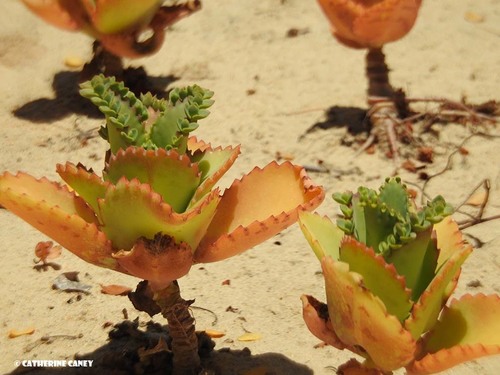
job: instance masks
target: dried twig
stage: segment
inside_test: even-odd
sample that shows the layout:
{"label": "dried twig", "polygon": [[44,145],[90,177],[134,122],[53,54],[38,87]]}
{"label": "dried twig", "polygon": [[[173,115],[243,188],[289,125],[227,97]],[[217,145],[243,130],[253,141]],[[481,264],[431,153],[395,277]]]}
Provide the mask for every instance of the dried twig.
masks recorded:
{"label": "dried twig", "polygon": [[480,135],[477,133],[473,133],[475,134],[471,134],[462,140],[462,142],[456,148],[456,149],[451,152],[447,159],[447,162],[444,168],[438,172],[432,175],[428,176],[426,180],[424,182],[422,188],[422,193],[421,202],[423,205],[424,201],[424,198],[428,198],[428,196],[425,192],[425,190],[429,182],[434,178],[443,174],[447,171],[451,169],[452,163],[452,159],[455,154],[459,153],[466,143],[475,136]]}
{"label": "dried twig", "polygon": [[190,307],[191,309],[195,309],[203,311],[210,313],[213,317],[213,321],[212,321],[211,325],[214,326],[216,325],[218,321],[218,317],[216,313],[209,309],[197,306],[191,305]]}
{"label": "dried twig", "polygon": [[480,208],[480,213],[482,214],[489,198],[489,196],[491,185],[489,179],[484,179],[486,180],[481,181],[462,202],[462,203],[458,205],[455,209],[455,211],[457,211],[467,203],[478,189],[482,187],[484,187],[486,193],[484,201],[481,203]]}
{"label": "dried twig", "polygon": [[472,196],[479,188],[483,187],[485,191],[485,196],[479,207],[479,209],[476,215],[469,215],[470,219],[458,222],[459,228],[462,229],[468,228],[477,224],[496,219],[500,217],[500,215],[493,216],[488,218],[483,218],[484,211],[487,205],[489,198],[490,194],[491,184],[489,180],[485,179],[478,185],[477,185],[464,201],[457,207],[456,211],[468,202]]}

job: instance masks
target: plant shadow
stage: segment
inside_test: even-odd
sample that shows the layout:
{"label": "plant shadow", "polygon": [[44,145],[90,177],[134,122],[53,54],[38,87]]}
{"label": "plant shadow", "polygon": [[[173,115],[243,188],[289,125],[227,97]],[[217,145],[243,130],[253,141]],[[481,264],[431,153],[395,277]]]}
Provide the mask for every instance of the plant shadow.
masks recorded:
{"label": "plant shadow", "polygon": [[[81,72],[75,71],[62,71],[55,74],[52,83],[52,87],[55,97],[53,98],[39,98],[24,104],[12,111],[15,117],[31,121],[37,123],[48,123],[62,119],[72,114],[82,115],[93,118],[99,118],[103,116],[98,109],[87,99],[80,96],[79,91],[79,84],[81,80]],[[123,75],[123,80],[128,88],[137,95],[144,93],[149,92],[162,98],[167,96],[167,87],[180,78],[173,75],[161,76],[149,76],[142,67],[125,69]]]}
{"label": "plant shadow", "polygon": [[367,115],[367,110],[362,108],[345,106],[333,106],[325,111],[325,120],[316,123],[309,127],[300,138],[303,138],[309,134],[321,130],[327,130],[333,128],[346,128],[348,132],[354,135],[369,131],[370,124]]}
{"label": "plant shadow", "polygon": [[[142,374],[157,375],[172,374],[172,367],[171,340],[168,333],[168,327],[151,321],[147,323],[144,329],[140,329],[138,320],[132,321],[127,320],[115,325],[109,333],[108,343],[90,353],[74,356],[74,360],[93,360],[91,367],[59,367],[20,367],[6,375],[19,375],[23,374],[36,375],[96,375],[100,374],[123,375],[137,375]],[[199,350],[203,369],[199,375],[225,375],[262,374],[285,375],[291,374],[300,375],[312,375],[313,371],[306,366],[295,362],[278,353],[268,353],[257,355],[252,355],[249,349],[237,350],[231,350],[226,347],[213,352],[215,344],[204,332],[198,332]]]}

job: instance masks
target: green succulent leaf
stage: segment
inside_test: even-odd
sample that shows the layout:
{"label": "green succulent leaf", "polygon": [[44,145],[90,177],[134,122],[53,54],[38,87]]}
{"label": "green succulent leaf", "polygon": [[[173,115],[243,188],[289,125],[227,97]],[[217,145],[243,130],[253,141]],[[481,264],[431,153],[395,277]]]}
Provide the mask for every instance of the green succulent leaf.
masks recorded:
{"label": "green succulent leaf", "polygon": [[141,95],[140,100],[120,82],[116,82],[116,78],[99,75],[81,85],[80,94],[92,101],[106,117],[106,126],[100,130],[99,134],[110,143],[110,147],[113,154],[130,146],[142,147],[148,149],[155,149],[162,148],[167,150],[175,149],[184,154],[187,150],[187,141],[190,133],[198,128],[198,120],[205,118],[209,113],[208,109],[214,102],[211,98],[214,93],[196,85],[172,90],[168,100],[159,99],[150,94]]}
{"label": "green succulent leaf", "polygon": [[400,275],[405,277],[407,287],[412,290],[412,300],[417,301],[422,293],[427,287],[434,277],[439,253],[437,246],[436,240],[432,238],[432,227],[417,234],[414,240],[405,244],[398,249],[393,250],[387,260],[394,265]]}
{"label": "green succulent leaf", "polygon": [[187,155],[179,155],[176,151],[154,150],[145,150],[141,148],[130,148],[125,151],[120,151],[115,155],[111,157],[103,177],[115,185],[123,176],[129,180],[136,178],[142,183],[146,183],[150,185],[154,192],[160,194],[164,202],[168,203],[176,212],[180,213],[185,211],[195,191],[200,183],[200,178],[196,164],[192,164]]}
{"label": "green succulent leaf", "polygon": [[92,172],[87,170],[81,165],[76,166],[68,162],[64,165],[61,164],[57,165],[57,172],[68,185],[77,192],[80,197],[84,199],[87,204],[93,209],[99,219],[98,200],[104,197],[106,191],[107,185],[105,182]]}
{"label": "green succulent leaf", "polygon": [[341,241],[345,234],[335,226],[328,217],[323,217],[306,211],[299,214],[299,225],[306,239],[309,243],[315,254],[320,261],[326,256],[331,256],[336,262],[339,258],[339,250]]}
{"label": "green succulent leaf", "polygon": [[378,253],[384,254],[388,252],[393,244],[390,241],[389,236],[393,235],[393,228],[398,221],[398,219],[394,211],[389,210],[383,203],[377,200],[375,191],[371,190],[361,190],[359,195],[353,197],[353,218],[352,222],[354,226],[354,235],[359,241],[373,248]]}
{"label": "green succulent leaf", "polygon": [[224,149],[220,148],[206,150],[203,152],[195,152],[191,157],[192,162],[196,163],[199,169],[200,175],[200,183],[190,204],[192,207],[201,198],[211,190],[217,182],[230,167],[234,162],[239,154],[240,151],[239,146],[235,148],[229,147]]}
{"label": "green succulent leaf", "polygon": [[180,215],[175,213],[168,204],[161,202],[161,198],[156,193],[152,192],[150,186],[145,184],[140,184],[138,180],[129,181],[122,177],[115,186],[110,186],[107,190],[104,199],[99,199],[99,206],[103,223],[102,230],[111,241],[116,249],[130,250],[140,237],[153,238],[158,232],[173,237],[177,244],[183,242],[189,245],[191,249],[195,251],[214,215],[220,199],[217,188],[202,202],[188,213]]}
{"label": "green succulent leaf", "polygon": [[435,277],[427,287],[413,307],[410,318],[405,323],[406,329],[410,331],[414,339],[418,339],[422,334],[433,328],[437,321],[439,315],[449,296],[448,289],[450,283],[453,283],[453,279],[459,275],[460,269],[463,263],[472,251],[471,245],[464,245],[455,252],[442,266],[438,271]]}
{"label": "green succulent leaf", "polygon": [[336,222],[338,228],[348,235],[352,235],[353,234],[354,226],[352,222],[353,221],[342,219],[337,219]]}
{"label": "green succulent leaf", "polygon": [[350,237],[346,237],[342,242],[340,246],[340,261],[344,262],[349,264],[350,271],[358,273],[363,277],[364,286],[383,301],[389,313],[397,317],[401,323],[407,318],[412,305],[410,298],[410,292],[406,287],[404,279],[399,276],[393,266],[387,264],[381,255],[376,255],[372,249]]}
{"label": "green succulent leaf", "polygon": [[352,192],[345,192],[343,193],[334,193],[332,196],[333,199],[338,203],[342,205],[347,205],[348,207],[351,203],[353,195]]}
{"label": "green succulent leaf", "polygon": [[397,178],[388,178],[381,188],[380,187],[379,199],[385,207],[389,210],[394,213],[394,215],[403,220],[407,218],[411,205],[408,193],[405,186],[402,183],[400,178],[396,177]]}
{"label": "green succulent leaf", "polygon": [[102,75],[97,75],[90,80],[81,84],[80,94],[84,97],[90,99],[106,117],[106,129],[100,131],[100,135],[104,137],[109,142],[112,153],[116,153],[120,149],[124,149],[131,145],[138,145],[144,143],[146,136],[143,124],[148,118],[148,114],[147,109],[144,105],[129,89],[124,86],[123,82],[119,82],[113,77],[106,77]]}
{"label": "green succulent leaf", "polygon": [[176,88],[170,92],[168,104],[158,117],[151,127],[151,138],[154,144],[160,147],[168,149],[175,147],[181,152],[186,152],[188,135],[198,127],[197,121],[208,116],[209,112],[207,109],[215,102],[211,99],[213,92],[196,85],[183,88]]}
{"label": "green succulent leaf", "polygon": [[415,240],[418,232],[427,230],[453,212],[451,208],[440,195],[426,205],[423,209],[417,210],[405,186],[399,178],[388,178],[378,191],[364,187],[360,187],[355,195],[349,192],[334,194],[334,199],[341,204],[340,208],[343,215],[336,223],[346,234],[353,235],[359,241],[371,247],[378,253],[389,259],[392,252]]}

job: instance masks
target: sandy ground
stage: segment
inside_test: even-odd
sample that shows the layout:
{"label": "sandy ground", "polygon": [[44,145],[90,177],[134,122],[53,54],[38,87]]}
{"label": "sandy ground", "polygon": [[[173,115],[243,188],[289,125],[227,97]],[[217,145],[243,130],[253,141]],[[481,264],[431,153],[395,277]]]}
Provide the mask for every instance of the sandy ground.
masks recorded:
{"label": "sandy ground", "polygon": [[[208,119],[203,121],[198,135],[215,145],[242,144],[242,154],[222,182],[223,187],[255,166],[263,166],[275,158],[277,152],[291,156],[296,164],[315,165],[320,158],[330,169],[331,173],[311,173],[312,178],[327,189],[327,198],[318,211],[333,216],[337,210],[330,197],[332,192],[358,188],[360,184],[377,187],[395,166],[380,153],[355,155],[355,148],[340,145],[345,126],[303,135],[314,124],[324,120],[325,110],[332,106],[365,108],[364,52],[341,47],[330,35],[328,24],[315,1],[293,0],[203,0],[204,10],[177,24],[168,33],[165,45],[156,56],[129,62],[135,66],[143,65],[152,76],[173,75],[179,78],[170,87],[196,83],[215,91],[216,102]],[[216,340],[217,348],[250,349],[252,356],[238,356],[239,370],[252,369],[271,374],[330,374],[351,355],[329,347],[315,348],[319,341],[309,333],[302,320],[300,294],[307,293],[324,300],[324,287],[319,264],[295,225],[283,233],[240,256],[216,264],[198,265],[180,282],[184,298],[196,300],[194,313],[199,331],[208,328],[224,331],[226,336]],[[16,0],[0,1],[0,171],[23,171],[57,180],[54,164],[68,160],[101,170],[104,143],[99,137],[81,141],[101,124],[102,120],[86,116],[71,88],[77,75],[63,64],[67,55],[89,59],[91,41],[85,36],[60,31],[39,21]],[[133,288],[139,280],[89,265],[67,251],[56,261],[63,269],[38,272],[33,269],[33,250],[37,242],[47,239],[5,210],[0,210],[0,232],[2,259],[0,266],[0,373],[9,373],[15,369],[15,359],[72,359],[75,353],[90,353],[105,345],[109,328],[103,328],[104,322],[122,322],[125,308],[130,318],[146,322],[148,317],[134,309],[126,297],[101,295],[99,284],[123,284]],[[444,0],[424,2],[416,26],[406,38],[386,48],[393,86],[402,87],[412,97],[446,97],[457,101],[464,95],[473,103],[499,98],[500,76],[500,0]],[[482,179],[491,179],[491,195],[486,216],[500,213],[500,139],[474,136],[465,145],[470,154],[453,156],[451,170],[432,180],[426,189],[430,195],[442,194],[452,204],[459,204]],[[500,233],[497,220],[472,227],[467,232],[482,243],[465,264],[456,296],[469,292],[500,293]],[[451,124],[440,128],[438,151],[442,152],[426,170],[430,174],[444,169],[449,153],[470,134],[470,128]],[[82,280],[93,287],[89,295],[78,296],[52,290],[50,285],[58,273],[77,270]],[[472,362],[449,370],[449,374],[499,374],[500,360],[498,356]],[[8,340],[9,330],[35,327],[35,334]],[[236,341],[246,330],[263,334],[260,340],[247,343]],[[404,180],[423,186],[416,174],[401,172]],[[50,344],[30,345],[46,335],[57,335]],[[483,17],[477,23],[466,19],[467,11]],[[297,38],[286,37],[291,27],[300,30]],[[471,288],[466,284],[479,279],[481,287]],[[498,135],[498,127],[485,129]]]}

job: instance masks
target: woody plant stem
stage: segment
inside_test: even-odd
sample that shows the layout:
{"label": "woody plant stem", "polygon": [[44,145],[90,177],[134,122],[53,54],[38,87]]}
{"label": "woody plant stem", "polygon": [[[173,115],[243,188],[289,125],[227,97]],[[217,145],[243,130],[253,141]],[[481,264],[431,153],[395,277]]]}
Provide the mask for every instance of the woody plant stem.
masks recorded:
{"label": "woody plant stem", "polygon": [[188,308],[194,301],[186,301],[181,297],[178,283],[175,281],[165,288],[154,292],[153,299],[160,308],[163,316],[167,319],[169,328],[169,334],[172,339],[173,365],[173,375],[194,375],[199,373],[201,368],[201,363],[198,351],[198,340],[195,331],[195,322]]}

